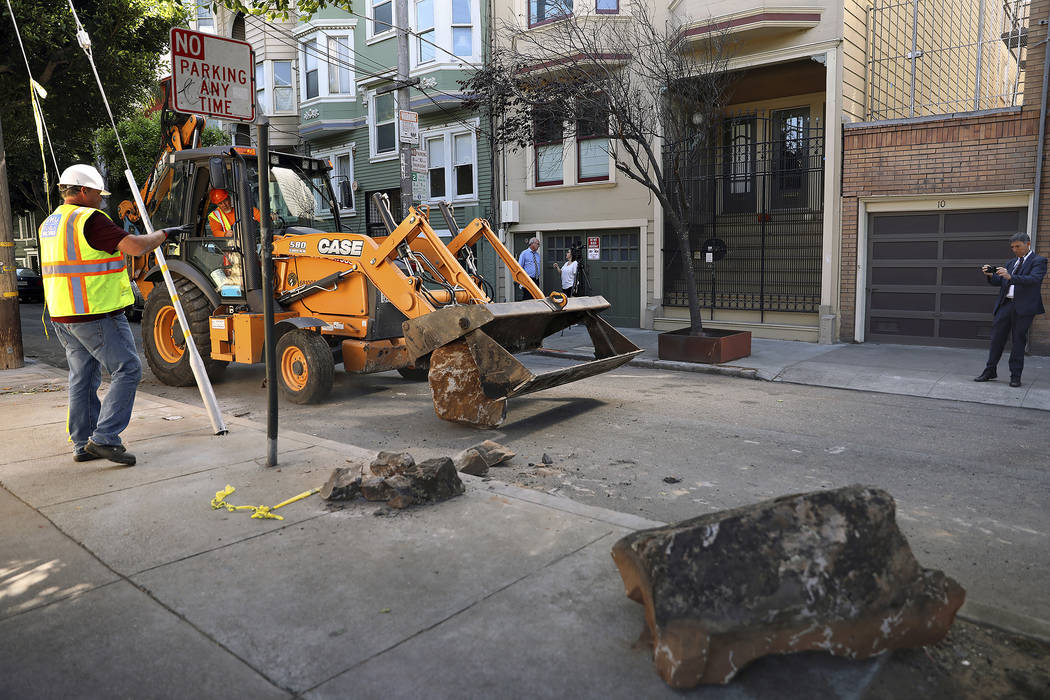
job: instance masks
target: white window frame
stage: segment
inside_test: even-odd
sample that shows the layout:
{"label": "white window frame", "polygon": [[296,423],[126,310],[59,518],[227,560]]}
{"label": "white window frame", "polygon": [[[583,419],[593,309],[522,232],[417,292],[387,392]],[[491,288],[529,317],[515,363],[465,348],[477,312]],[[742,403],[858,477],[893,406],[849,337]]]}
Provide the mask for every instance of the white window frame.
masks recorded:
{"label": "white window frame", "polygon": [[[358,102],[355,55],[354,32],[357,21],[340,21],[336,24],[310,23],[298,31],[295,36],[299,44],[297,50],[299,64],[303,69],[299,71],[299,82],[300,106],[329,102]],[[346,40],[349,66],[349,81],[350,91],[345,93],[331,93],[329,89],[330,85],[330,72],[327,57],[328,41],[333,38]],[[312,40],[316,41],[318,48],[318,97],[307,98],[306,71],[306,55],[305,44]]]}
{"label": "white window frame", "polygon": [[[413,29],[416,34],[414,43],[417,63],[421,65],[429,64],[436,61],[439,50],[432,46],[426,45],[433,52],[433,57],[423,60],[424,45],[422,35],[425,31],[431,34],[431,39],[427,39],[437,45],[437,22],[438,16],[437,11],[440,0],[412,0]],[[427,27],[420,26],[418,20],[418,10],[421,2],[431,2],[431,25]]]}
{"label": "white window frame", "polygon": [[377,131],[376,102],[377,96],[375,90],[368,92],[368,113],[370,162],[379,162],[399,158],[400,142],[397,123],[398,103],[396,91],[389,93],[392,97],[394,104],[394,133],[395,137],[393,150],[383,153],[377,153]]}
{"label": "white window frame", "polygon": [[[265,62],[267,65],[266,74],[268,82],[269,106],[272,110],[267,114],[276,115],[297,115],[296,83],[295,68],[295,60],[290,59],[272,59]],[[289,85],[280,87],[288,87],[291,91],[290,109],[277,111],[274,63],[278,61],[289,64]]]}
{"label": "white window frame", "polygon": [[256,93],[255,98],[258,106],[262,108],[265,114],[269,115],[268,103],[269,95],[267,76],[266,63],[264,60],[258,60],[255,66],[255,83]]}
{"label": "white window frame", "polygon": [[[371,44],[391,38],[395,36],[395,31],[394,26],[398,26],[398,21],[395,0],[366,0],[367,31],[366,38],[366,43]],[[380,5],[386,2],[390,2],[391,7],[392,27],[386,27],[376,24],[373,13],[375,5]]]}
{"label": "white window frame", "polygon": [[[441,48],[434,48],[435,59],[420,63],[419,39],[415,36],[410,45],[410,69],[413,76],[462,65],[480,65],[482,59],[481,54],[480,13],[483,0],[470,0],[471,34],[471,42],[472,56],[454,56],[452,16],[452,0],[433,0],[434,10],[434,44]],[[411,4],[411,30],[418,33],[421,28],[417,26],[414,0]],[[456,26],[467,27],[463,24]]]}
{"label": "white window frame", "polygon": [[[333,169],[329,175],[331,179],[335,177],[335,169],[337,162],[337,158],[341,156],[348,156],[350,166],[349,181],[352,187],[355,180],[355,172],[356,168],[355,157],[355,144],[344,144],[336,148],[313,152],[312,157],[327,159],[331,162]],[[350,208],[343,208],[341,204],[339,210],[340,216],[357,216],[358,192],[353,192],[354,207]],[[335,181],[332,186],[338,202],[339,194]]]}
{"label": "white window frame", "polygon": [[[192,22],[192,28],[196,31],[218,35],[217,26],[217,19],[213,11],[210,4],[201,0],[198,2],[190,3],[189,6],[193,9]],[[200,28],[200,20],[203,16],[211,20],[211,27]]]}
{"label": "white window frame", "polygon": [[[474,118],[461,123],[428,128],[420,131],[421,142],[429,155],[428,141],[442,137],[446,154],[445,177],[445,188],[446,196],[442,198],[436,198],[430,197],[430,185],[428,181],[428,202],[446,201],[452,204],[464,204],[475,203],[479,202],[478,181],[478,145],[477,132],[480,125],[480,119]],[[472,138],[473,154],[473,192],[468,196],[453,195],[456,180],[455,173],[455,139],[456,135],[468,135]]]}

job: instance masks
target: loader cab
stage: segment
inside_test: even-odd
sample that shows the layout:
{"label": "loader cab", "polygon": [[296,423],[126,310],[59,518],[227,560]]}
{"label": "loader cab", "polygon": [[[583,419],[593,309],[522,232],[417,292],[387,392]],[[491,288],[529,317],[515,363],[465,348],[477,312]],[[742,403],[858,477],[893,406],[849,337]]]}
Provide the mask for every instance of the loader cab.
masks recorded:
{"label": "loader cab", "polygon": [[[156,208],[151,218],[156,229],[193,222],[193,234],[183,238],[171,257],[183,261],[199,273],[198,285],[204,278],[225,304],[261,306],[261,295],[252,291],[261,289],[261,258],[257,158],[254,148],[212,147],[172,152],[158,167],[153,179],[165,187],[157,193]],[[326,161],[280,153],[270,153],[270,195],[271,223],[274,235],[341,230],[338,209],[328,177],[330,167]],[[228,235],[216,235],[209,223],[209,216],[216,208],[208,197],[213,188],[226,190],[234,210],[234,225]]]}

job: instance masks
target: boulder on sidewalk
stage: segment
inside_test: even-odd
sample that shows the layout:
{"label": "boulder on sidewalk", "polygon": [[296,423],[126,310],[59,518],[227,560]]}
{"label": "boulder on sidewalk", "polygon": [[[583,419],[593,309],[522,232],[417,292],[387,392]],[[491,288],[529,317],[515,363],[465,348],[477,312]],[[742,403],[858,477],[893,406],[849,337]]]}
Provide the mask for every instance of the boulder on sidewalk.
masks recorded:
{"label": "boulder on sidewalk", "polygon": [[362,480],[359,468],[338,467],[334,470],[325,484],[321,487],[320,494],[321,498],[328,501],[334,501],[353,500],[360,492]]}
{"label": "boulder on sidewalk", "polygon": [[515,453],[504,446],[492,440],[486,440],[468,449],[474,449],[482,458],[488,467],[492,467],[515,456]]}
{"label": "boulder on sidewalk", "polygon": [[374,476],[385,477],[403,473],[406,469],[410,469],[415,465],[415,461],[411,454],[406,452],[380,451],[368,466]]}
{"label": "boulder on sidewalk", "polygon": [[941,572],[920,567],[895,521],[895,503],[887,492],[873,488],[853,486],[840,489],[787,496],[628,535],[615,543],[612,553],[630,598],[644,605],[646,625],[642,638],[652,644],[656,670],[672,688],[690,688],[703,683],[727,683],[748,663],[762,655],[817,650],[858,660],[892,649],[934,644],[946,635],[966,594],[959,584]]}
{"label": "boulder on sidewalk", "polygon": [[459,472],[475,476],[482,476],[488,473],[489,466],[483,456],[474,448],[468,448],[457,455],[454,462],[456,468]]}
{"label": "boulder on sidewalk", "polygon": [[441,457],[426,460],[405,471],[404,475],[412,482],[412,492],[416,503],[436,503],[464,493],[465,488],[456,470],[453,460],[448,457]]}

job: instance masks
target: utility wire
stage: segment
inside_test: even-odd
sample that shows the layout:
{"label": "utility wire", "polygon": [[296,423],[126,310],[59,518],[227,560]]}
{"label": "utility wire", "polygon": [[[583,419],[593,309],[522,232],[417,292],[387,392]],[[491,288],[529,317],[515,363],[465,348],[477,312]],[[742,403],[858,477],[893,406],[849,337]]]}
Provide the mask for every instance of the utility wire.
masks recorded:
{"label": "utility wire", "polygon": [[[6,0],[7,5],[27,70],[27,74],[30,80],[30,88],[36,102],[36,87],[39,83],[34,80],[20,32],[11,4],[10,0]],[[47,127],[46,122],[43,118],[43,108],[38,103],[38,107],[41,115],[41,122],[56,173],[57,176],[60,173]]]}

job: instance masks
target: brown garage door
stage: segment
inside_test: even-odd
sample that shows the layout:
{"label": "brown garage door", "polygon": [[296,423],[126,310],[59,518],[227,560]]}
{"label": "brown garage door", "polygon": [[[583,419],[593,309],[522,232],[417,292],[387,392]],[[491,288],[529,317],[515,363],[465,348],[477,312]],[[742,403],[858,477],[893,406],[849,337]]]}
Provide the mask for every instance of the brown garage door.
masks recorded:
{"label": "brown garage door", "polygon": [[997,293],[977,268],[984,263],[1001,263],[1011,257],[1008,240],[1013,233],[1027,230],[1027,209],[1011,209],[871,215],[869,227],[867,315],[867,339],[874,341],[962,346],[981,346],[986,344],[990,334],[992,310]]}

